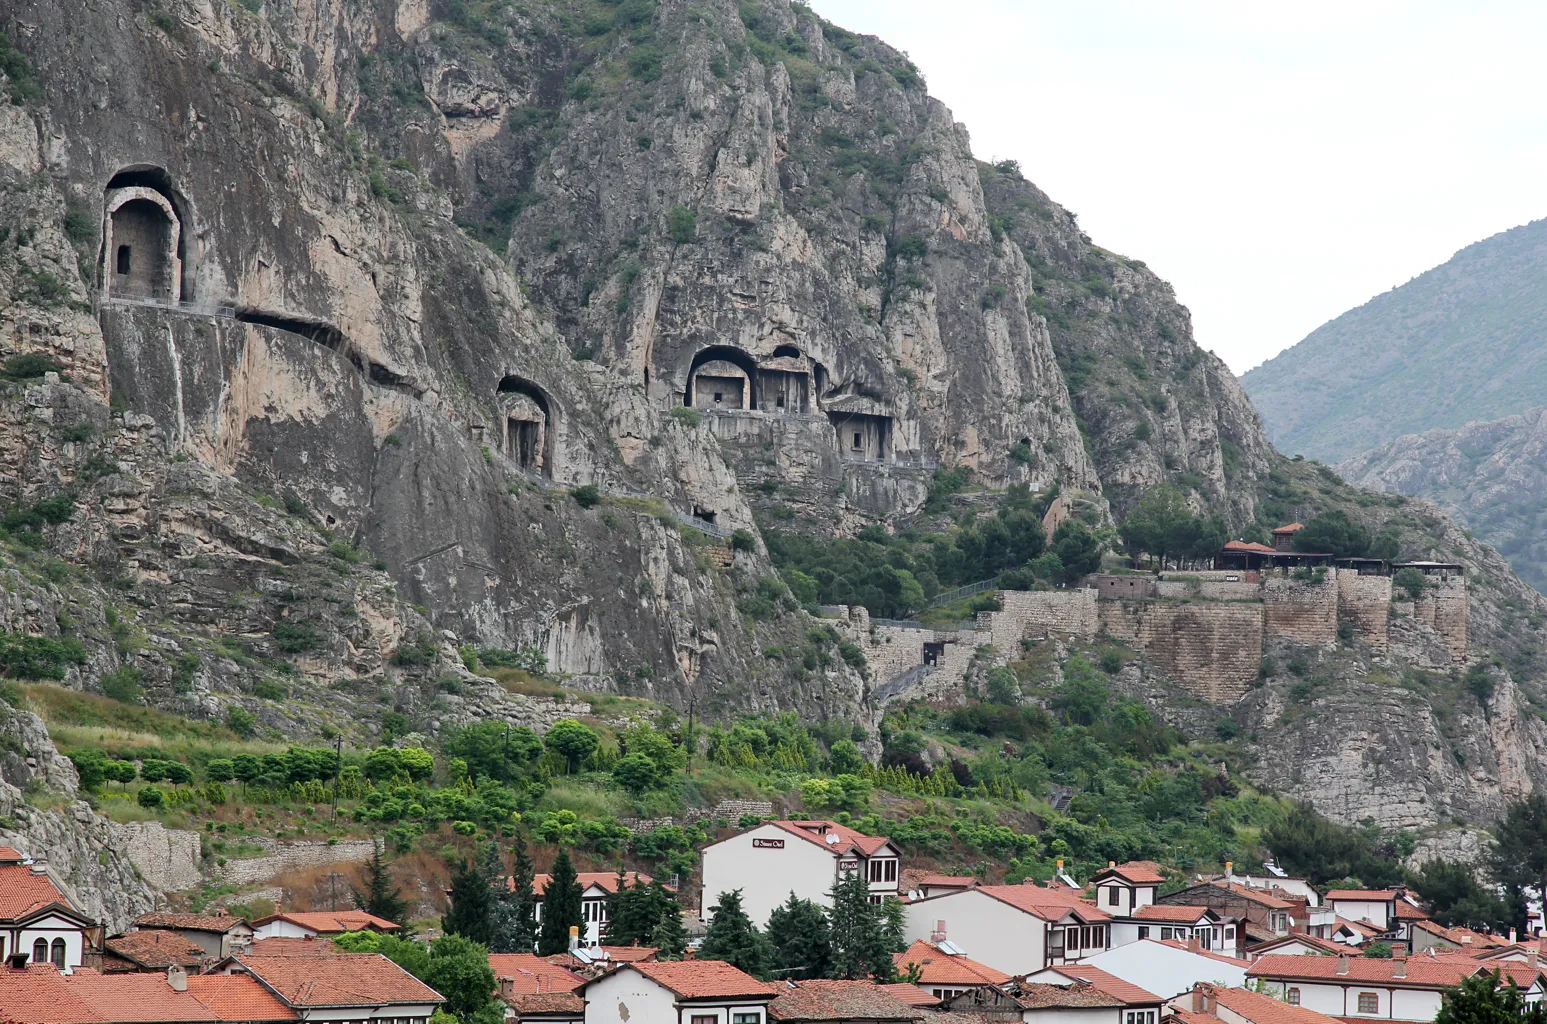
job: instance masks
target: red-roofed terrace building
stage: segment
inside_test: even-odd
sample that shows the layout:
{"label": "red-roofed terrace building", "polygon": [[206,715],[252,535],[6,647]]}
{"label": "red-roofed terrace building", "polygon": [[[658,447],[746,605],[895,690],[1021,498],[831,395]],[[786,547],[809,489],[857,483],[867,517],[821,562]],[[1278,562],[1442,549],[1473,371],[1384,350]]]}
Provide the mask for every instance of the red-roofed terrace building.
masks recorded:
{"label": "red-roofed terrace building", "polygon": [[707,922],[720,893],[741,889],[744,909],[754,923],[763,928],[773,909],[786,901],[791,893],[822,906],[831,905],[830,893],[842,874],[857,872],[868,882],[872,903],[899,894],[900,851],[887,837],[872,837],[830,820],[774,820],[703,848],[701,909]]}
{"label": "red-roofed terrace building", "polygon": [[95,922],[75,908],[50,875],[45,864],[26,857],[11,847],[0,845],[0,964],[18,954],[25,954],[31,963],[50,963],[61,969],[70,969],[82,965],[85,950],[99,941],[100,930]]}
{"label": "red-roofed terrace building", "polygon": [[425,1024],[443,1001],[440,994],[382,955],[374,953],[343,953],[321,956],[231,956],[216,967],[215,974],[248,974],[294,1013],[299,1020],[353,1024]]}

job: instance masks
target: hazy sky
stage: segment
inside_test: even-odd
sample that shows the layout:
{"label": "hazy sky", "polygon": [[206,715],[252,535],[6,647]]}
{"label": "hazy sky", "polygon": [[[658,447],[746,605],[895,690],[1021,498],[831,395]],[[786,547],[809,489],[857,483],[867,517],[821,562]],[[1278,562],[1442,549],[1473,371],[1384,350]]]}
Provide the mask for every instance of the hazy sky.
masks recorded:
{"label": "hazy sky", "polygon": [[979,158],[1017,158],[1027,176],[1074,213],[1095,243],[1150,264],[1192,311],[1197,340],[1240,373],[1296,342],[1325,321],[1433,266],[1473,241],[1547,214],[1547,3],[1302,0],[1294,5],[1212,0],[811,0],[819,14],[852,30],[877,35],[911,55],[936,95],[968,126]]}

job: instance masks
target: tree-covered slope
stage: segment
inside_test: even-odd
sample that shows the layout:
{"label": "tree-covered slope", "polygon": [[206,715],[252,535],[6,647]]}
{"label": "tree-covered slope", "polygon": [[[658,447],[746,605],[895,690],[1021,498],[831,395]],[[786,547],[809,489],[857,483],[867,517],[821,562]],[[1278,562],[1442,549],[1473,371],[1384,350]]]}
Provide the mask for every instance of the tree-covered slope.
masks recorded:
{"label": "tree-covered slope", "polygon": [[1547,289],[1541,285],[1547,269],[1547,219],[1508,230],[1465,248],[1445,263],[1323,325],[1292,348],[1245,374],[1241,380],[1267,425],[1269,435],[1279,449],[1335,463],[1400,436],[1436,428],[1457,428],[1472,420],[1492,420],[1526,411],[1547,402]]}

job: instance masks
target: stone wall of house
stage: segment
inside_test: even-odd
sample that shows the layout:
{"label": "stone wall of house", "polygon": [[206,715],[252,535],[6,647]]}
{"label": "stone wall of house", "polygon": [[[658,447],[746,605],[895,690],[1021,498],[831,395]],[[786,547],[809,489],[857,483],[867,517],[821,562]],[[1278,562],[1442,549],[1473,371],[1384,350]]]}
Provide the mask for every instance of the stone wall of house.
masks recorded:
{"label": "stone wall of house", "polygon": [[1278,573],[1263,573],[1262,596],[1265,603],[1265,627],[1268,635],[1283,637],[1302,643],[1330,646],[1336,643],[1338,611],[1337,569],[1328,567],[1322,572],[1320,582],[1314,579],[1302,580]]}
{"label": "stone wall of house", "polygon": [[1134,601],[1110,601],[1100,603],[1100,625],[1109,636],[1128,644],[1187,689],[1208,700],[1224,702],[1236,700],[1258,674],[1262,656],[1264,618],[1263,607],[1255,603]]}
{"label": "stone wall of house", "polygon": [[1348,570],[1337,574],[1337,612],[1339,620],[1352,623],[1356,635],[1374,648],[1384,651],[1388,646],[1388,628],[1392,589],[1391,576],[1363,575]]}
{"label": "stone wall of house", "polygon": [[1466,663],[1470,618],[1465,577],[1449,577],[1444,579],[1430,578],[1430,585],[1414,604],[1414,617],[1430,626],[1445,639],[1456,664]]}

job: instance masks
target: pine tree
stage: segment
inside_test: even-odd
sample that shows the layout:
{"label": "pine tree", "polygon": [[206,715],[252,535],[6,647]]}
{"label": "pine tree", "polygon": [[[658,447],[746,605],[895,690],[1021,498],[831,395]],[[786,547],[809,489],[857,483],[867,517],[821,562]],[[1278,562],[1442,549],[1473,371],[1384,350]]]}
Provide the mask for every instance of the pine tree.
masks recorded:
{"label": "pine tree", "polygon": [[514,952],[531,952],[536,945],[538,928],[535,914],[534,881],[534,868],[528,852],[524,836],[518,832],[513,843],[514,862],[511,886],[510,906],[511,926],[511,944]]}
{"label": "pine tree", "polygon": [[897,896],[886,896],[881,905],[884,938],[887,950],[892,953],[904,952],[909,946],[906,936],[906,912],[902,902]]}
{"label": "pine tree", "polygon": [[766,979],[768,956],[767,941],[751,921],[742,907],[741,889],[720,894],[718,903],[711,909],[713,917],[704,941],[697,954],[697,959],[724,961],[759,979]]}
{"label": "pine tree", "polygon": [[584,937],[584,923],[582,915],[582,890],[567,849],[561,848],[550,873],[550,878],[543,897],[542,912],[538,941],[538,955],[547,956],[566,951],[569,947],[570,927],[577,927]]}
{"label": "pine tree", "polygon": [[647,944],[657,947],[657,960],[681,960],[686,946],[687,936],[682,921],[682,914],[675,895],[658,880],[650,883],[650,900],[653,911],[657,919],[654,927],[646,940]]}
{"label": "pine tree", "polygon": [[401,889],[392,885],[392,877],[383,860],[384,845],[378,839],[373,846],[373,854],[366,866],[366,889],[364,893],[357,889],[352,892],[356,908],[406,927],[409,910],[406,902],[402,897]]}
{"label": "pine tree", "polygon": [[895,981],[896,969],[888,948],[881,906],[870,903],[868,885],[858,872],[846,872],[831,892],[832,904],[828,911],[832,948],[830,977],[842,979],[860,979],[871,977],[879,983]]}
{"label": "pine tree", "polygon": [[481,944],[487,944],[490,930],[490,891],[488,881],[482,872],[470,861],[453,877],[450,896],[450,907],[442,919],[442,929],[445,933],[458,935]]}
{"label": "pine tree", "polygon": [[487,941],[490,953],[530,952],[530,945],[524,948],[519,945],[521,937],[518,933],[514,895],[509,888],[503,858],[497,842],[492,841],[485,846],[482,873],[489,885],[489,937]]}
{"label": "pine tree", "polygon": [[792,891],[787,902],[773,910],[768,921],[767,939],[771,948],[771,959],[774,975],[781,979],[801,980],[827,977],[831,964],[831,945],[828,919],[822,909],[814,903],[797,898]]}

